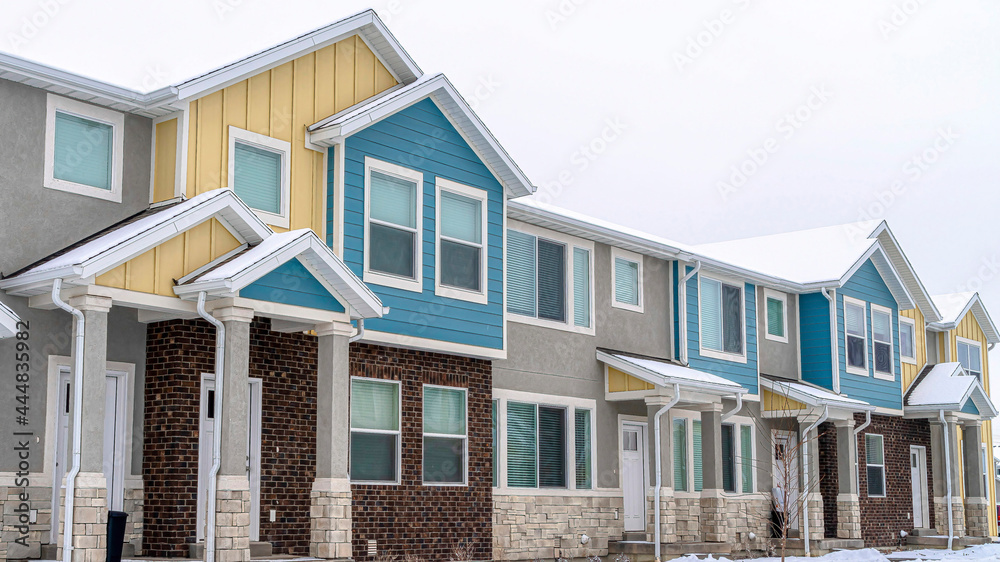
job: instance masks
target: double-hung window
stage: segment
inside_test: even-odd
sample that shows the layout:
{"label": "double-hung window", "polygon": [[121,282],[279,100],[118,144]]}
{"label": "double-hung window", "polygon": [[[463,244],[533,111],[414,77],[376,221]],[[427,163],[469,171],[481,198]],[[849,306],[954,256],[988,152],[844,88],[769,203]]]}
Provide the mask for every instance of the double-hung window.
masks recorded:
{"label": "double-hung window", "polygon": [[957,354],[959,362],[967,373],[976,376],[982,383],[982,357],[981,344],[972,340],[968,340],[963,338],[958,338],[957,343]]}
{"label": "double-hung window", "polygon": [[229,126],[229,165],[228,169],[230,186],[240,198],[246,204],[265,222],[271,225],[285,228],[289,227],[290,142]]}
{"label": "double-hung window", "polygon": [[703,355],[719,357],[726,359],[745,359],[744,350],[744,322],[743,287],[702,276],[700,280],[700,331],[701,351]]}
{"label": "double-hung window", "polygon": [[612,263],[613,267],[612,286],[612,306],[637,312],[643,312],[642,263],[642,256],[616,248],[612,248]]}
{"label": "double-hung window", "polygon": [[49,93],[47,100],[47,113],[45,139],[44,187],[120,203],[122,198],[124,114]]}
{"label": "double-hung window", "polygon": [[364,281],[422,293],[421,209],[423,180],[421,172],[366,157],[365,162],[366,209],[365,262]]}
{"label": "double-hung window", "polygon": [[436,181],[437,195],[437,262],[436,291],[438,295],[486,304],[486,225],[487,195],[485,191],[463,185],[438,177]]}
{"label": "double-hung window", "polygon": [[592,261],[590,248],[575,245],[567,240],[558,240],[512,229],[507,231],[507,311],[518,316],[536,319],[546,325],[561,324],[574,328],[592,329]]}
{"label": "double-hung window", "polygon": [[894,377],[893,372],[894,359],[893,346],[892,313],[890,309],[872,304],[871,308],[873,353],[873,361],[875,376],[892,379]]}
{"label": "double-hung window", "polygon": [[400,442],[400,388],[399,382],[360,378],[352,378],[350,405],[351,429],[350,474],[353,482],[399,483]]}
{"label": "double-hung window", "polygon": [[874,434],[865,434],[865,444],[867,483],[867,491],[869,497],[886,497],[886,492],[885,470],[884,455],[884,440],[882,435]]}
{"label": "double-hung window", "polygon": [[905,362],[915,364],[916,360],[915,342],[916,335],[915,320],[901,316],[899,318],[899,340],[901,360]]}
{"label": "double-hung window", "polygon": [[864,302],[844,297],[844,305],[847,372],[849,373],[868,376],[867,361],[868,352],[867,347],[866,305]]}
{"label": "double-hung window", "polygon": [[787,305],[787,296],[783,293],[766,289],[764,290],[766,330],[765,335],[766,339],[786,343],[788,342],[786,309]]}
{"label": "double-hung window", "polygon": [[423,483],[444,484],[466,484],[467,445],[466,389],[425,385],[423,391]]}

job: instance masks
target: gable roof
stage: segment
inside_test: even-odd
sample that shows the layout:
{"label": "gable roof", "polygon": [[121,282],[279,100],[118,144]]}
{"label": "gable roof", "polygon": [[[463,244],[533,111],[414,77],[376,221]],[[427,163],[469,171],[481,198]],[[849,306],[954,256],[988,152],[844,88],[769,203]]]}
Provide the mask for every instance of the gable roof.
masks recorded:
{"label": "gable roof", "polygon": [[398,81],[404,84],[413,82],[423,74],[421,70],[388,30],[373,10],[369,9],[197,76],[150,92],[143,92],[115,85],[6,53],[0,53],[0,78],[22,83],[120,111],[155,117],[168,114],[178,109],[170,104],[202,95],[331,44],[355,34],[362,38]]}
{"label": "gable roof", "polygon": [[668,387],[676,383],[684,387],[719,394],[746,394],[748,390],[737,383],[716,375],[684,366],[672,360],[649,358],[612,350],[598,349],[596,355],[598,360],[608,365],[651,384],[662,387]]}
{"label": "gable roof", "polygon": [[431,98],[503,185],[510,196],[517,197],[532,194],[535,188],[487,127],[444,75],[429,76],[336,114],[320,121],[307,128],[310,143],[328,147],[357,132],[426,98]]}
{"label": "gable roof", "polygon": [[826,406],[853,411],[874,411],[876,407],[864,401],[855,399],[809,384],[797,381],[781,380],[760,376],[760,387],[771,392],[810,406],[822,407]]}
{"label": "gable roof", "polygon": [[927,365],[921,372],[904,397],[904,412],[935,412],[940,410],[961,411],[966,405],[968,401],[972,400],[982,418],[987,419],[996,417],[997,411],[978,378],[965,372],[958,362]]}
{"label": "gable roof", "polygon": [[888,257],[914,299],[915,303],[928,323],[935,322],[941,318],[941,313],[936,306],[929,292],[926,288],[889,227],[887,222],[883,220],[875,228],[869,236],[878,239]]}
{"label": "gable roof", "polygon": [[383,316],[383,306],[378,298],[319,238],[311,229],[302,229],[281,233],[271,234],[260,243],[245,249],[233,256],[221,260],[215,265],[175,286],[174,291],[181,299],[196,300],[200,292],[205,292],[212,297],[235,297],[243,289],[292,259],[298,258],[335,298],[349,306],[353,317],[373,318]]}
{"label": "gable roof", "polygon": [[989,315],[978,292],[965,292],[932,296],[933,301],[941,312],[941,320],[930,324],[931,329],[942,331],[954,329],[961,320],[971,311],[979,324],[990,344],[1000,343],[1000,332]]}
{"label": "gable roof", "polygon": [[17,325],[20,321],[18,315],[4,303],[0,302],[0,339],[8,338],[13,336],[18,332]]}

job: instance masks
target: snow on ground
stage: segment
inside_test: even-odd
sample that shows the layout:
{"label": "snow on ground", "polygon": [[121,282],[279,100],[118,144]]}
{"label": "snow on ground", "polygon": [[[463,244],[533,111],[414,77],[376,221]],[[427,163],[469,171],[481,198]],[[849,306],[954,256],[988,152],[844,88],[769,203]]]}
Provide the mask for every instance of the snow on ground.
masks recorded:
{"label": "snow on ground", "polygon": [[[906,561],[921,562],[932,561],[977,562],[1000,561],[1000,544],[978,545],[959,551],[950,551],[942,549],[932,549],[908,551],[903,551],[885,555],[874,549],[850,550],[839,551],[820,557],[807,558],[803,557],[786,557],[786,562],[889,562]],[[755,558],[753,562],[781,562],[780,557]],[[676,562],[700,562],[698,558],[691,556],[676,559]],[[710,558],[704,560],[714,560],[718,562],[732,562],[727,558]]]}

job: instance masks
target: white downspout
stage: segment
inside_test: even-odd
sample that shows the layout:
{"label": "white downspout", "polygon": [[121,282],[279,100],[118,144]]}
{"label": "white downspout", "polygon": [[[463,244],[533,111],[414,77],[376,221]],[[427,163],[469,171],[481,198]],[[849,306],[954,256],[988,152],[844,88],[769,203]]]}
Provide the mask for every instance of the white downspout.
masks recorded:
{"label": "white downspout", "polygon": [[739,412],[742,408],[742,393],[735,393],[736,401],[736,405],[733,409],[728,412],[724,413],[721,418],[721,421],[725,421],[732,416]]}
{"label": "white downspout", "polygon": [[357,329],[356,333],[349,338],[348,343],[353,343],[359,340],[363,337],[365,332],[364,324],[365,318],[359,318],[357,322]]}
{"label": "white downspout", "polygon": [[654,415],[654,443],[655,465],[654,516],[654,546],[655,562],[661,562],[661,552],[660,525],[661,514],[660,505],[660,499],[662,483],[662,471],[660,431],[660,417],[679,402],[680,398],[680,388],[678,383],[673,384],[674,395],[670,402],[660,408]]}
{"label": "white downspout", "polygon": [[858,461],[858,435],[871,424],[871,411],[869,410],[865,412],[866,418],[865,422],[860,426],[854,429],[853,434],[854,438],[853,443],[855,455],[855,490],[857,494],[860,494],[859,473],[858,469],[860,465]]}
{"label": "white downspout", "polygon": [[80,471],[82,443],[82,413],[85,328],[85,318],[83,312],[72,307],[61,299],[62,278],[58,278],[53,281],[52,298],[54,304],[61,309],[72,314],[76,321],[76,344],[74,358],[74,380],[72,454],[72,464],[66,475],[65,509],[63,535],[63,562],[71,562],[73,545],[73,517],[75,486],[76,477]]}
{"label": "white downspout", "polygon": [[217,337],[215,353],[215,410],[214,425],[213,461],[208,480],[207,514],[205,534],[206,540],[204,561],[209,562],[215,562],[215,530],[216,512],[217,478],[221,465],[222,420],[224,413],[222,408],[223,386],[224,381],[225,347],[226,332],[224,323],[205,311],[206,292],[202,291],[198,295],[197,308],[199,316],[215,326],[217,331]]}
{"label": "white downspout", "polygon": [[[687,282],[700,271],[702,264],[700,260],[695,260],[695,265],[691,272],[683,276],[679,282],[678,301],[678,313],[680,316],[680,332],[678,339],[680,346],[680,360],[684,365],[688,365],[688,348],[687,319],[687,304],[686,300],[687,286]],[[680,266],[682,270],[687,266],[682,262]]]}
{"label": "white downspout", "polygon": [[810,557],[809,510],[809,465],[808,450],[809,452],[808,435],[828,418],[829,406],[824,406],[823,414],[818,419],[806,429],[803,435],[804,444],[803,453],[803,492],[805,495],[803,524],[805,556]]}
{"label": "white downspout", "polygon": [[944,445],[945,463],[945,470],[948,518],[948,550],[952,550],[954,533],[953,528],[953,504],[951,478],[950,453],[950,429],[945,418],[944,409],[939,410],[939,419],[942,424]]}
{"label": "white downspout", "polygon": [[836,301],[833,288],[822,288],[821,293],[829,302],[829,311],[831,322],[831,363],[834,367],[832,384],[834,393],[840,394],[839,350],[839,345],[838,338],[839,328],[837,318]]}

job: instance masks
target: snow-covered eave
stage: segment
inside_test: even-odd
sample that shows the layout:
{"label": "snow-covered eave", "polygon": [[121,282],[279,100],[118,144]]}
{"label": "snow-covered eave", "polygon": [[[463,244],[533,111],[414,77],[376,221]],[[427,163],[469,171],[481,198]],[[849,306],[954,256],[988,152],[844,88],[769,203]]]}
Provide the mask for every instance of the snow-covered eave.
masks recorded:
{"label": "snow-covered eave", "polygon": [[887,237],[893,250],[899,254],[899,258],[892,261],[898,262],[896,269],[900,271],[902,278],[903,272],[911,278],[910,285],[914,288],[911,292],[918,307],[928,323],[940,321],[943,317],[940,311],[934,303],[930,294],[917,274],[915,269],[903,250],[901,246],[889,227],[887,221],[883,220],[870,236],[882,242],[881,238],[883,234]]}
{"label": "snow-covered eave", "polygon": [[[876,407],[863,401],[847,398],[839,399],[829,398],[800,389],[797,385],[805,385],[799,382],[794,385],[790,382],[779,381],[761,377],[759,383],[761,387],[773,393],[778,394],[812,407],[822,407],[827,406],[844,410],[861,412],[870,411],[875,411]],[[824,393],[831,392],[824,389],[816,389]]]}
{"label": "snow-covered eave", "polygon": [[969,301],[959,314],[953,319],[949,321],[943,321],[928,323],[928,328],[933,331],[940,332],[954,330],[971,310],[983,331],[988,343],[993,344],[1000,343],[1000,330],[993,321],[981,299],[978,292],[973,294]]}
{"label": "snow-covered eave", "polygon": [[742,395],[749,393],[748,389],[736,383],[728,382],[724,384],[693,380],[689,378],[668,376],[650,370],[630,362],[622,360],[615,356],[597,349],[597,359],[608,365],[651,384],[665,388],[676,384],[687,389],[693,389],[707,393],[728,396],[738,394]]}
{"label": "snow-covered eave", "polygon": [[839,286],[843,287],[870,258],[889,289],[900,310],[908,310],[916,307],[914,299],[894,266],[882,247],[880,242],[876,241],[839,280]]}
{"label": "snow-covered eave", "polygon": [[20,319],[16,313],[2,302],[0,302],[0,339],[12,337],[18,332],[17,326],[20,321]]}

